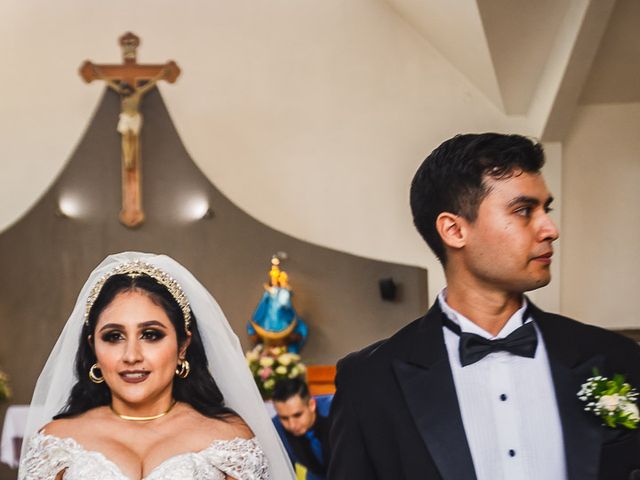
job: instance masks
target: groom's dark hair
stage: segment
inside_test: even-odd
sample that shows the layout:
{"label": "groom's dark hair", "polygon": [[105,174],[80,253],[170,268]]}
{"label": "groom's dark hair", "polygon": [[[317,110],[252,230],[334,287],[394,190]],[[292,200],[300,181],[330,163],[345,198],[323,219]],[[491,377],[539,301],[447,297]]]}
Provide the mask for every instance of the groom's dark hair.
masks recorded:
{"label": "groom's dark hair", "polygon": [[502,179],[525,172],[530,173],[538,173],[544,164],[544,152],[540,144],[520,135],[509,135],[493,133],[460,134],[442,143],[426,158],[417,171],[412,182],[410,192],[410,202],[415,226],[442,264],[446,266],[446,250],[436,227],[436,219],[442,212],[449,212],[463,217],[470,222],[474,222],[477,217],[479,205],[490,190],[485,181],[487,177],[498,179]]}
{"label": "groom's dark hair", "polygon": [[[74,416],[99,406],[111,404],[111,392],[105,382],[97,384],[90,380],[88,372],[97,361],[93,345],[95,341],[95,328],[100,315],[120,293],[136,291],[144,294],[165,311],[175,329],[179,349],[187,340],[184,317],[179,305],[167,288],[148,275],[141,275],[133,277],[123,274],[118,274],[110,277],[105,283],[90,310],[87,323],[83,326],[76,355],[75,367],[78,380],[72,389],[70,396],[65,407],[54,419]],[[224,406],[224,398],[209,371],[207,358],[197,325],[195,315],[191,311],[191,341],[186,351],[186,359],[192,368],[186,378],[174,377],[173,388],[173,396],[175,400],[188,403],[196,410],[206,416],[221,419],[231,418],[236,415],[234,411]],[[90,337],[94,342],[89,342]]]}

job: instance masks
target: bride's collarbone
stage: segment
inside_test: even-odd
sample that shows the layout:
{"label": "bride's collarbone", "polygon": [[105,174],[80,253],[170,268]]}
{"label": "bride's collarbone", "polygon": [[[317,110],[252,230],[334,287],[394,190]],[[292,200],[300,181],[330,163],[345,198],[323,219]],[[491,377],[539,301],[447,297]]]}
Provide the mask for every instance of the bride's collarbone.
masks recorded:
{"label": "bride's collarbone", "polygon": [[60,438],[70,438],[86,452],[102,455],[110,463],[114,464],[123,475],[130,479],[144,478],[161,465],[175,457],[204,450],[216,439],[203,437],[200,433],[177,423],[166,425],[161,422],[156,423],[148,422],[137,424],[102,418],[89,418],[85,417],[55,421],[45,427],[43,433]]}
{"label": "bride's collarbone", "polygon": [[140,472],[145,476],[156,467],[169,459],[180,455],[197,452],[209,446],[210,439],[193,438],[170,429],[158,429],[150,425],[146,428],[141,426],[127,426],[110,431],[101,432],[101,438],[95,438],[91,443],[108,458],[123,466],[126,462],[128,470]]}
{"label": "bride's collarbone", "polygon": [[232,418],[227,421],[207,418],[193,412],[177,410],[175,416],[170,419],[160,419],[148,422],[127,422],[114,417],[102,407],[77,417],[53,422],[46,427],[44,433],[63,438],[68,437],[74,440],[84,451],[101,455],[129,479],[143,479],[175,457],[204,451],[217,441],[232,440],[238,437],[250,439],[253,434],[240,418]]}
{"label": "bride's collarbone", "polygon": [[182,439],[171,438],[167,437],[163,438],[150,439],[130,436],[127,441],[107,435],[103,435],[104,431],[89,437],[78,436],[72,439],[79,445],[81,449],[89,454],[98,454],[115,467],[124,476],[132,480],[145,478],[161,466],[174,458],[200,451],[199,447],[194,447]]}

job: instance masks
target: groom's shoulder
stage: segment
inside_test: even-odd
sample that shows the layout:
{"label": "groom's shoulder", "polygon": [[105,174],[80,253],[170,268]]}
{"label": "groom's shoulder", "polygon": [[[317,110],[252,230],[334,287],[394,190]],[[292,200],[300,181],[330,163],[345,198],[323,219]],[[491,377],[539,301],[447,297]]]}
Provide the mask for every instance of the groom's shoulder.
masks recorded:
{"label": "groom's shoulder", "polygon": [[398,352],[410,348],[411,344],[416,332],[419,328],[421,323],[425,321],[425,317],[420,317],[402,328],[390,337],[377,341],[365,347],[358,351],[352,352],[340,360],[337,365],[338,372],[345,376],[350,375],[359,377],[366,376],[370,373],[375,375],[379,373],[381,368],[389,366],[392,359],[396,356]]}
{"label": "groom's shoulder", "polygon": [[587,324],[571,318],[558,314],[546,312],[541,312],[540,325],[552,336],[564,339],[580,350],[596,353],[605,353],[609,356],[627,360],[634,357],[640,360],[640,345],[631,339],[621,334],[595,325]]}
{"label": "groom's shoulder", "polygon": [[588,324],[566,316],[555,313],[545,312],[541,312],[543,316],[541,319],[549,326],[553,328],[554,333],[558,335],[572,335],[578,340],[589,342],[594,342],[618,345],[623,345],[633,348],[640,348],[634,341],[627,337],[616,332],[596,325]]}

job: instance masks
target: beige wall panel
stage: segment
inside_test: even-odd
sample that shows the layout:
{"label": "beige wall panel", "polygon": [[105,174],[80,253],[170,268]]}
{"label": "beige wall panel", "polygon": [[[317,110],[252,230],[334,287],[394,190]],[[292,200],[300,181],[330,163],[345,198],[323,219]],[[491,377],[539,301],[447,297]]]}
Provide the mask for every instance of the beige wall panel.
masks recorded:
{"label": "beige wall panel", "polygon": [[563,243],[561,305],[563,313],[589,323],[611,328],[640,328],[637,300],[640,284],[640,103],[631,104],[586,106],[579,109],[564,147],[563,162]]}

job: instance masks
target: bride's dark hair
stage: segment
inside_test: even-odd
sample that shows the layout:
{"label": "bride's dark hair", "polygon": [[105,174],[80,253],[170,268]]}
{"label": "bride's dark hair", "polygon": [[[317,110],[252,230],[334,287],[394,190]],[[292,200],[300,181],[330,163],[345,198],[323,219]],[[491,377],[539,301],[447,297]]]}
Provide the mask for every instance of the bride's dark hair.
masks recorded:
{"label": "bride's dark hair", "polygon": [[[162,307],[173,325],[177,335],[178,347],[182,346],[187,339],[185,328],[184,316],[179,305],[167,288],[148,275],[129,276],[125,274],[116,274],[109,278],[104,284],[88,315],[88,325],[84,325],[80,334],[79,345],[76,355],[75,367],[78,380],[73,387],[66,405],[53,419],[75,416],[98,406],[111,404],[111,392],[106,383],[97,384],[91,381],[88,374],[91,367],[97,360],[94,350],[88,339],[90,337],[95,338],[95,329],[99,316],[118,294],[133,291],[144,293],[156,304]],[[186,352],[186,358],[192,369],[186,378],[175,377],[173,384],[173,395],[176,400],[188,403],[196,410],[207,417],[222,419],[228,419],[236,415],[232,409],[224,406],[224,398],[209,371],[207,358],[198,329],[197,321],[192,311],[190,328],[191,340]]]}

